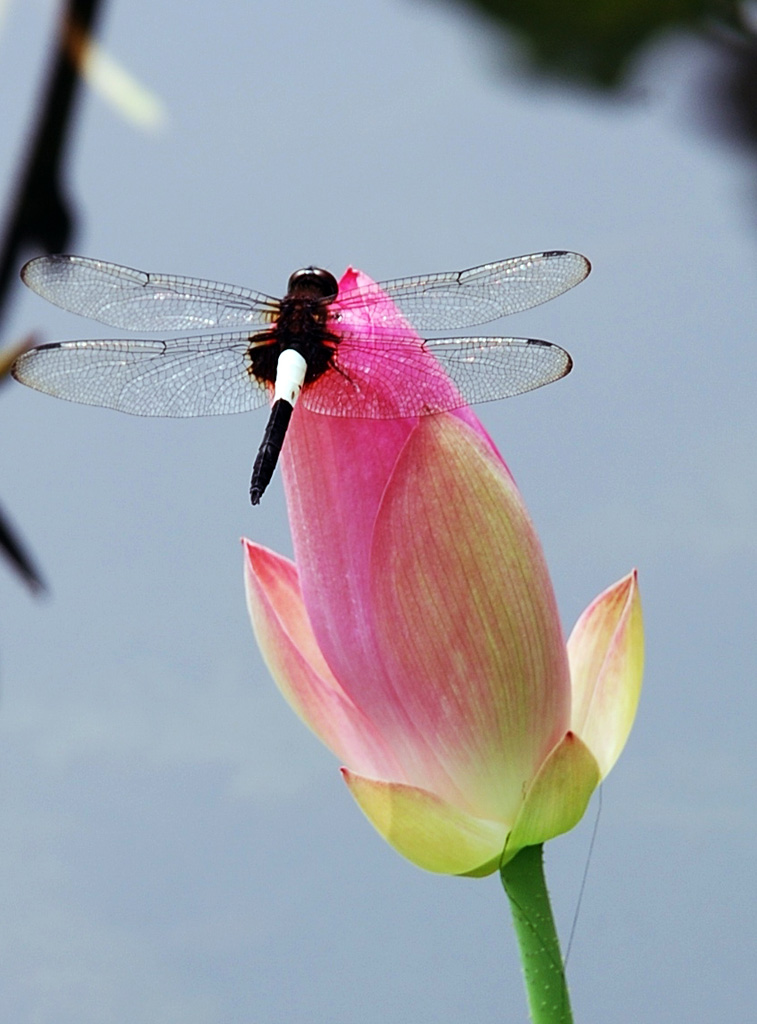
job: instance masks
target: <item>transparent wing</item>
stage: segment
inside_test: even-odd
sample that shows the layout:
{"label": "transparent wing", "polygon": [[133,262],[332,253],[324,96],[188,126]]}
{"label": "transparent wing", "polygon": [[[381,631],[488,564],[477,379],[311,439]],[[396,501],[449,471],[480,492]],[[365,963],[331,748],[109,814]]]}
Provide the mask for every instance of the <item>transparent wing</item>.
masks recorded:
{"label": "transparent wing", "polygon": [[347,336],[337,349],[334,367],[303,391],[302,401],[312,411],[337,416],[388,419],[438,413],[471,404],[512,397],[560,379],[571,371],[572,360],[568,352],[556,345],[536,339],[491,337],[447,338],[424,341],[395,333],[393,341],[387,334],[378,345],[361,345],[356,335],[354,345]]}
{"label": "transparent wing", "polygon": [[462,339],[438,339],[426,341],[426,346],[454,382],[467,404],[472,404],[509,398],[535,389],[558,380],[567,375],[572,369],[572,358],[566,350],[552,343],[536,339],[477,337]]}
{"label": "transparent wing", "polygon": [[61,342],[43,345],[25,353],[16,360],[12,371],[17,380],[42,392],[75,402],[111,408],[136,415],[186,417],[245,412],[266,404],[269,388],[248,373],[250,332],[232,334],[219,334],[167,340],[92,340]]}
{"label": "transparent wing", "polygon": [[378,303],[373,322],[381,324],[380,289],[390,297],[414,328],[433,331],[466,327],[491,321],[507,315],[528,309],[552,299],[580,283],[590,272],[589,260],[576,252],[553,251],[526,255],[462,271],[396,279],[380,283],[375,289],[369,288],[350,293],[340,304],[346,309]]}
{"label": "transparent wing", "polygon": [[52,303],[69,311],[121,329],[144,331],[204,330],[214,327],[239,327],[273,322],[280,306],[277,300],[261,293],[225,284],[187,277],[146,273],[106,262],[73,255],[52,255],[37,258],[27,263],[21,271],[22,280],[35,292]]}

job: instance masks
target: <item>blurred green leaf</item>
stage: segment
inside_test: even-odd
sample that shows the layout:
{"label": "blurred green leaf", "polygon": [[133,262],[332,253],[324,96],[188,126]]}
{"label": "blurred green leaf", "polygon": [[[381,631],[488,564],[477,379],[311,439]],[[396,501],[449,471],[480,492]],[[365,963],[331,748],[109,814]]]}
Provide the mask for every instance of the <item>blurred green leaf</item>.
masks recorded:
{"label": "blurred green leaf", "polygon": [[539,68],[596,86],[609,87],[618,85],[633,60],[642,48],[668,30],[703,27],[710,18],[734,25],[740,22],[739,5],[729,0],[573,0],[467,0],[475,7],[516,35],[535,65]]}

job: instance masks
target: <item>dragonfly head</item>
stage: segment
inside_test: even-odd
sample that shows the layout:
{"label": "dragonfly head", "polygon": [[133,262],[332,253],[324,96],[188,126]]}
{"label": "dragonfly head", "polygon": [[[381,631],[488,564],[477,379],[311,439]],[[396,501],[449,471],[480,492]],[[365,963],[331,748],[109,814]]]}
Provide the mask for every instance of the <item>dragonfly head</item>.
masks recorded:
{"label": "dragonfly head", "polygon": [[289,296],[295,296],[299,298],[332,299],[336,297],[338,290],[337,280],[329,271],[311,266],[294,271],[289,280],[287,292]]}

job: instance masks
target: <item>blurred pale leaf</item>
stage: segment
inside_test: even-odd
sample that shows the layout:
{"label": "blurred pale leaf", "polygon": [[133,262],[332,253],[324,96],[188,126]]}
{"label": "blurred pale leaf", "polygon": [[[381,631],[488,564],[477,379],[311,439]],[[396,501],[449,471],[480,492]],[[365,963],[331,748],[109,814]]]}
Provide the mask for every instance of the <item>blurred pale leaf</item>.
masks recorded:
{"label": "blurred pale leaf", "polygon": [[108,102],[125,118],[141,128],[149,130],[159,130],[165,125],[167,118],[165,106],[157,96],[145,87],[103,50],[91,35],[86,35],[73,23],[68,26],[68,45],[71,58],[88,85]]}

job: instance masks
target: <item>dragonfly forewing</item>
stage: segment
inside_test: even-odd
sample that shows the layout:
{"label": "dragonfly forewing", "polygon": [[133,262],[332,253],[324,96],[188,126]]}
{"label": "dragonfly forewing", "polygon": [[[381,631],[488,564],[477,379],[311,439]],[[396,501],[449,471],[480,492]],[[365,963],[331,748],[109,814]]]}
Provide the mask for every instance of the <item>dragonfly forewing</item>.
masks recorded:
{"label": "dragonfly forewing", "polygon": [[484,323],[537,306],[563,293],[583,281],[590,271],[590,262],[580,254],[563,250],[531,254],[487,264],[464,271],[400,278],[382,282],[362,290],[356,290],[338,304],[345,309],[364,307],[367,302],[379,305],[373,319],[379,324],[383,315],[396,318],[396,312],[387,307],[384,314],[380,308],[381,292],[389,297],[413,326],[421,331],[438,331],[463,328]]}
{"label": "dragonfly forewing", "polygon": [[36,258],[25,265],[21,273],[23,281],[39,295],[65,310],[125,330],[160,332],[240,327],[273,323],[279,311],[279,301],[262,293],[226,284],[188,277],[147,273],[103,261],[68,255],[53,255]]}

